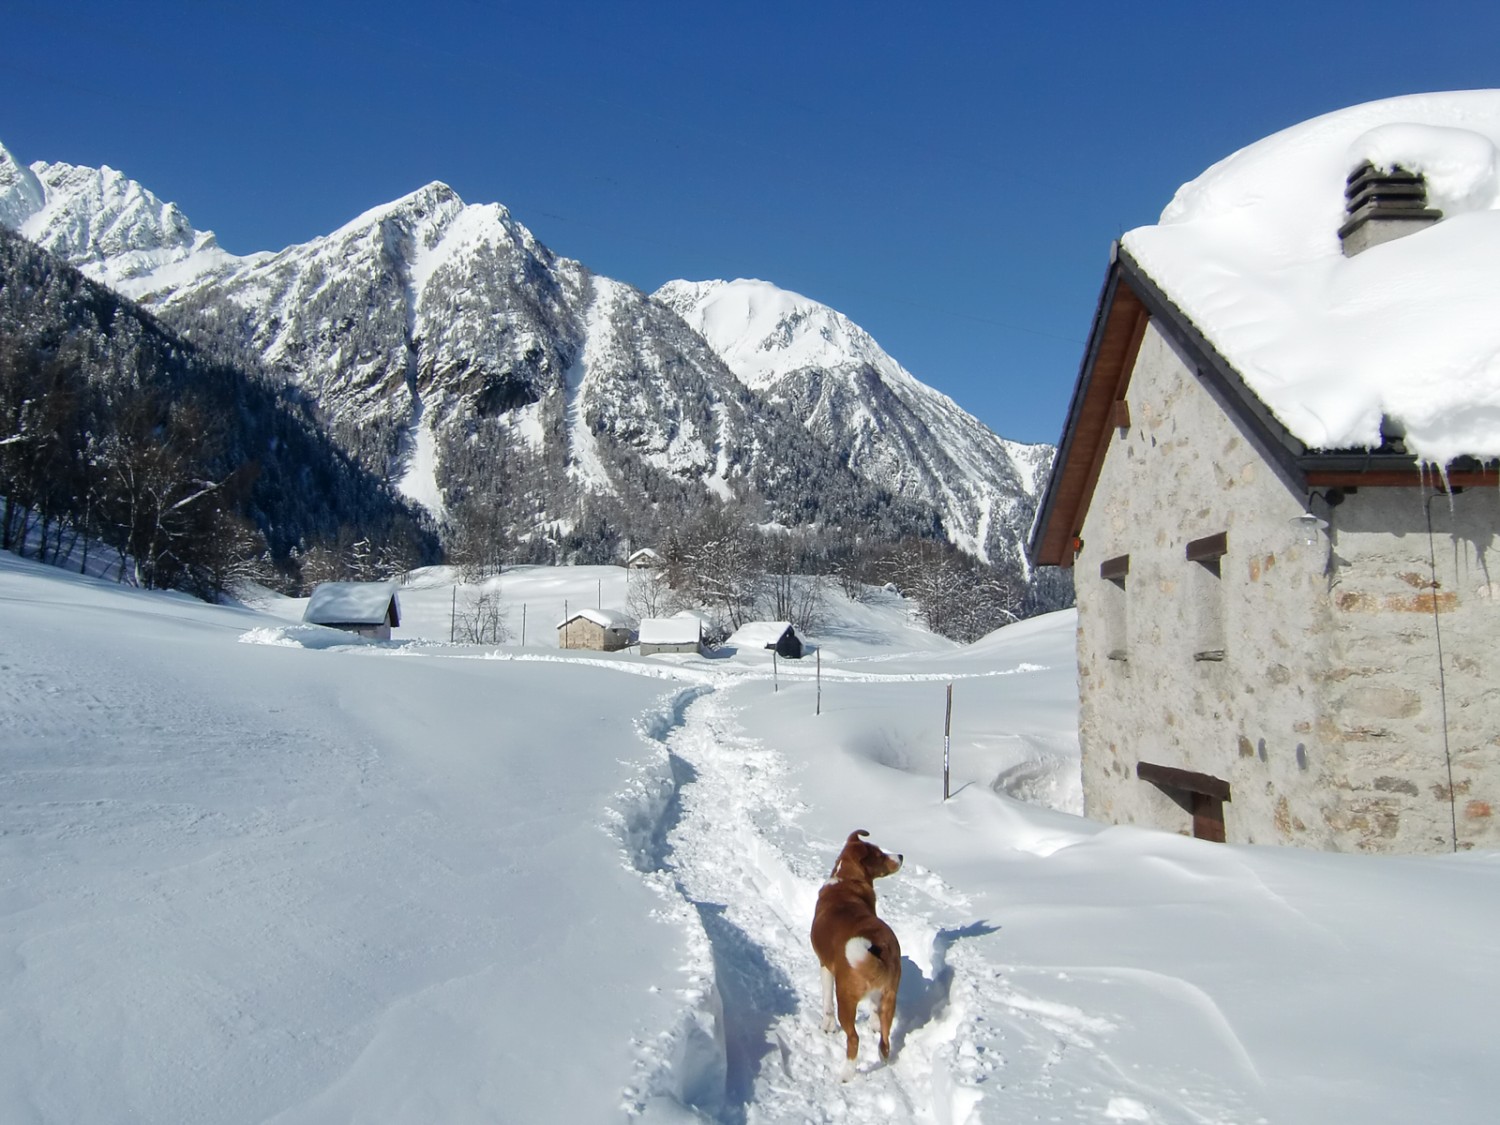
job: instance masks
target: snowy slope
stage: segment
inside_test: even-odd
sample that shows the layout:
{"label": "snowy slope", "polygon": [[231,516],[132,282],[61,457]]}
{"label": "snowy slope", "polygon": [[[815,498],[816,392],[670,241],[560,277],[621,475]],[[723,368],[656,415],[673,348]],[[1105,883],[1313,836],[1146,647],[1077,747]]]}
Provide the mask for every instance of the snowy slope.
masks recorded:
{"label": "snowy slope", "polygon": [[1014,547],[1033,515],[1038,482],[1050,467],[1051,446],[1026,446],[1003,440],[945,396],[919,381],[885,352],[865,331],[832,308],[765,282],[744,280],[669,283],[652,295],[700,332],[744,385],[790,407],[812,433],[838,451],[854,471],[873,484],[938,510],[949,539],[965,550],[982,558],[1010,557],[1025,566]]}
{"label": "snowy slope", "polygon": [[[534,627],[525,647],[446,644],[453,590],[442,571],[421,572],[402,591],[403,629],[379,644],[299,623],[302,603],[267,596],[261,610],[227,609],[79,578],[0,555],[0,1120],[19,1123],[95,1121],[663,1122],[1064,1122],[1488,1123],[1494,1115],[1487,1035],[1500,994],[1500,865],[1493,854],[1398,859],[1228,846],[1094,823],[1000,795],[994,785],[1018,780],[1064,809],[1077,754],[1072,612],[1026,621],[965,649],[911,628],[897,600],[837,606],[827,630],[810,636],[823,658],[770,666],[767,653],[647,657],[559,652],[551,627],[561,603],[616,605],[626,582],[622,568],[528,568],[493,579],[514,630],[523,605]],[[819,1031],[817,970],[806,941],[811,904],[844,835],[858,827],[908,860],[879,890],[904,952],[893,1060],[840,1084],[841,1043]],[[942,700],[954,684],[953,799],[940,800]]]}
{"label": "snowy slope", "polygon": [[[1401,96],[1340,110],[1284,130],[1228,156],[1179,190],[1158,224],[1129,231],[1122,243],[1227,358],[1290,431],[1311,448],[1370,448],[1380,445],[1383,414],[1404,425],[1407,449],[1439,467],[1464,454],[1487,458],[1500,456],[1500,244],[1500,89]],[[1397,164],[1427,176],[1429,204],[1445,216],[1435,225],[1345,259],[1336,234],[1345,217],[1345,177],[1366,159],[1385,169]]]}

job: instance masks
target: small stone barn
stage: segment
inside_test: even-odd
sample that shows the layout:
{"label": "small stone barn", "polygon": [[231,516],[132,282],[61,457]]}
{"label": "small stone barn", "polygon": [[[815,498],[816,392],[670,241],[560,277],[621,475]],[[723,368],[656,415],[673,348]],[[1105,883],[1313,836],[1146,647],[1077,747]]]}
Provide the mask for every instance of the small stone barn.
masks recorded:
{"label": "small stone barn", "polygon": [[627,568],[636,569],[652,569],[659,568],[664,565],[664,561],[658,552],[650,548],[641,548],[629,555],[625,564]]}
{"label": "small stone barn", "polygon": [[396,584],[392,582],[325,582],[315,587],[302,617],[305,622],[353,632],[372,639],[390,640],[392,629],[400,626],[400,612]]}
{"label": "small stone barn", "polygon": [[564,649],[586,649],[598,651],[616,651],[627,647],[634,642],[634,619],[621,611],[591,608],[578,611],[558,624],[558,645]]}
{"label": "small stone barn", "polygon": [[727,643],[732,647],[745,650],[772,649],[782,658],[799,659],[803,654],[803,644],[790,623],[761,621],[745,623],[729,637]]}
{"label": "small stone barn", "polygon": [[1079,730],[1086,815],[1105,822],[1138,824],[1218,840],[1345,851],[1418,853],[1500,847],[1500,697],[1492,662],[1500,629],[1500,493],[1500,190],[1500,91],[1397,98],[1321,117],[1242,150],[1181,189],[1159,224],[1130,231],[1112,253],[1051,477],[1030,534],[1033,562],[1073,568],[1078,610]]}
{"label": "small stone barn", "polygon": [[641,620],[638,633],[639,650],[642,655],[650,655],[658,653],[702,653],[701,622],[694,616],[675,616],[668,618],[650,618]]}

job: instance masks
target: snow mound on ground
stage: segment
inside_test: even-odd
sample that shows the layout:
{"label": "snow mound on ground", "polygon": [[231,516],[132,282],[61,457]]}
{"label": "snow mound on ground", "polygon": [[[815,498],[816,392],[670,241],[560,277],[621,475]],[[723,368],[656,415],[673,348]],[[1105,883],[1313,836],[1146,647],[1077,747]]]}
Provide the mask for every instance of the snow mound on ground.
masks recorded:
{"label": "snow mound on ground", "polygon": [[320,650],[348,646],[370,646],[378,643],[358,634],[316,625],[291,625],[287,626],[260,627],[249,630],[239,637],[241,643]]}

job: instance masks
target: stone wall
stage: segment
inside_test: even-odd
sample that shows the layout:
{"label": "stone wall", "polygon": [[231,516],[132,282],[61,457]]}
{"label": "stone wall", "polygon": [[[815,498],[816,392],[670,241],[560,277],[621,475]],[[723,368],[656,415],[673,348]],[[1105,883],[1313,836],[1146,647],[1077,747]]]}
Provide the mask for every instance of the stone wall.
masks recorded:
{"label": "stone wall", "polygon": [[[1344,851],[1439,852],[1459,848],[1500,846],[1493,807],[1500,794],[1500,687],[1485,665],[1500,625],[1500,572],[1490,572],[1490,546],[1500,522],[1500,494],[1488,488],[1425,500],[1422,489],[1361,488],[1329,507],[1321,491],[1307,500],[1276,474],[1154,325],[1147,332],[1129,387],[1131,427],[1112,436],[1085,525],[1075,571],[1079,617],[1080,732],[1086,814],[1098,820],[1191,832],[1191,817],[1182,799],[1136,777],[1141,760],[1227,779],[1233,794],[1223,813],[1231,842],[1281,843]],[[1223,533],[1226,540],[1216,568],[1187,559],[1187,544]],[[1306,504],[1330,526],[1307,543],[1292,522]],[[1101,578],[1101,564],[1129,556],[1123,581]]]}
{"label": "stone wall", "polygon": [[1500,846],[1493,806],[1500,797],[1500,687],[1489,665],[1500,628],[1500,573],[1492,571],[1490,555],[1500,523],[1500,495],[1492,488],[1468,490],[1451,496],[1429,490],[1361,488],[1332,510],[1329,537],[1330,640],[1318,737],[1344,759],[1345,768],[1326,818],[1345,847],[1371,851],[1439,852],[1459,848]]}

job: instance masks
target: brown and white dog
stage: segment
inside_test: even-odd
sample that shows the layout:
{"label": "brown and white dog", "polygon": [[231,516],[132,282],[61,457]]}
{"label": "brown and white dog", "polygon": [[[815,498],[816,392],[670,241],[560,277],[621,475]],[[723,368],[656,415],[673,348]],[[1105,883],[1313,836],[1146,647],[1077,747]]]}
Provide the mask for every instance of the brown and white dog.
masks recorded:
{"label": "brown and white dog", "polygon": [[880,1028],[879,1049],[882,1060],[890,1056],[890,1037],[901,973],[901,955],[898,941],[890,926],[877,916],[874,879],[894,873],[902,867],[903,855],[892,856],[864,840],[869,831],[861,829],[850,834],[827,880],[818,894],[811,931],[811,942],[820,962],[824,1004],[824,1032],[833,1030],[836,1003],[837,1020],[846,1035],[846,1064],[841,1077],[847,1081],[854,1073],[859,1044],[855,1023],[857,1005],[867,996],[877,993]]}

